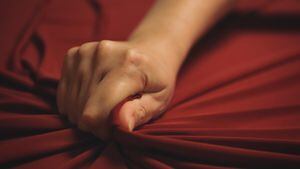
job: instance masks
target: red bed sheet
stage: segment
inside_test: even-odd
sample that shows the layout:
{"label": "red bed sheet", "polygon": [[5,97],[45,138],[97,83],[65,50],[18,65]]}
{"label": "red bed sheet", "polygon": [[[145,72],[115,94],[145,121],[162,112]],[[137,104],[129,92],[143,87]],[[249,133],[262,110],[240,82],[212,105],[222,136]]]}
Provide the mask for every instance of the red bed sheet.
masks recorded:
{"label": "red bed sheet", "polygon": [[35,168],[51,169],[56,168],[68,169],[77,168],[106,168],[110,169],[127,168],[279,168],[300,168],[300,3],[296,0],[274,0],[240,1],[233,11],[195,44],[179,74],[174,98],[167,111],[162,117],[143,126],[132,132],[127,132],[115,127],[112,142],[106,143],[87,133],[82,132],[58,114],[55,102],[56,88],[64,55],[68,48],[90,41],[105,39],[116,40],[124,40],[138,23],[152,4],[150,0],[134,0],[130,1],[112,0],[93,0],[89,1],[77,0],[29,0],[25,1],[13,0],[5,0],[0,2],[0,128],[0,168],[16,168],[20,169]]}

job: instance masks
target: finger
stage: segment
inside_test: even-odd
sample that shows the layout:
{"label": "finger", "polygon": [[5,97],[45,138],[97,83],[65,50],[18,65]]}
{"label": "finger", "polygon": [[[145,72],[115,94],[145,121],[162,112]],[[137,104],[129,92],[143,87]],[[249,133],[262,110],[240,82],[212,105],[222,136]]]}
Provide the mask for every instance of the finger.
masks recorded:
{"label": "finger", "polygon": [[[91,93],[93,93],[98,84],[103,78],[106,74],[108,69],[112,69],[111,67],[112,63],[107,63],[107,61],[106,57],[109,56],[113,58],[115,57],[116,53],[111,51],[113,51],[112,46],[115,42],[110,42],[112,41],[104,40],[106,41],[97,42],[93,42],[92,47],[93,45],[93,54],[91,51],[89,55],[92,54],[92,62],[88,64],[90,64],[91,73],[90,74],[89,79],[83,80],[82,81],[83,83],[81,89],[82,89],[79,94],[79,98],[80,96],[83,107],[80,108],[82,112],[82,110],[87,100]],[[89,63],[86,63],[82,62],[82,65],[87,64]]]}
{"label": "finger", "polygon": [[156,94],[145,94],[140,97],[126,102],[122,105],[121,105],[119,111],[114,113],[116,113],[114,116],[115,120],[118,124],[121,127],[129,131],[131,131],[138,126],[139,126],[146,123],[152,119],[158,117],[164,110],[166,106],[166,103],[162,102],[163,101],[158,99],[157,95],[160,95],[160,93]]}
{"label": "finger", "polygon": [[64,93],[66,89],[66,81],[63,77],[59,82],[57,89],[57,105],[59,113],[63,114],[64,115],[65,115],[64,104]]}
{"label": "finger", "polygon": [[88,100],[83,113],[82,118],[82,122],[86,125],[92,130],[94,130],[94,134],[104,139],[108,137],[109,133],[109,123],[108,121],[110,113],[115,106],[123,100],[129,96],[131,96],[143,90],[144,86],[144,83],[140,74],[133,70],[133,72],[128,72],[128,70],[123,70],[121,69],[117,72],[112,72],[105,77],[97,87],[95,91]]}
{"label": "finger", "polygon": [[92,64],[94,60],[95,51],[98,44],[98,42],[89,42],[91,43],[86,43],[81,46],[78,51],[79,55],[81,56],[80,61],[80,62],[76,71],[76,75],[74,79],[75,83],[74,84],[74,92],[76,93],[75,100],[75,105],[77,105],[77,107],[75,111],[74,109],[75,118],[76,122],[83,110],[86,100],[86,95],[88,95],[88,87],[92,77],[93,72],[92,69]]}
{"label": "finger", "polygon": [[60,113],[65,115],[67,114],[66,109],[65,102],[67,98],[66,97],[68,84],[69,82],[69,71],[71,71],[71,66],[72,66],[70,62],[70,56],[75,52],[76,48],[77,47],[69,49],[69,50],[67,54],[64,58],[64,60],[61,71],[61,76],[57,89],[57,105]]}
{"label": "finger", "polygon": [[64,93],[64,108],[69,119],[72,123],[75,123],[75,119],[73,114],[74,100],[74,93],[73,89],[74,83],[74,70],[76,70],[76,65],[78,61],[76,57],[77,57],[79,47],[72,47],[67,53],[66,60],[65,65],[66,63],[66,87],[67,85],[66,90]]}
{"label": "finger", "polygon": [[[85,77],[82,81],[81,88],[79,93],[80,103],[79,102],[80,108],[79,107],[80,112],[79,119],[81,116],[87,101],[90,95],[94,92],[97,85],[103,78],[105,76],[106,72],[102,62],[103,54],[102,47],[103,49],[103,43],[95,42],[92,44],[91,42],[89,51],[93,51],[88,54],[89,55],[93,55],[86,58],[92,58],[88,61],[90,62],[89,64],[87,59],[85,63],[84,61],[81,66],[88,65],[89,65],[90,71],[91,71],[89,76],[88,77],[90,78]],[[79,122],[78,125],[79,128],[84,131],[88,131],[88,127],[84,124],[86,123]],[[90,49],[94,48],[93,49],[93,50]]]}
{"label": "finger", "polygon": [[[79,93],[80,101],[80,109],[81,113],[80,116],[81,116],[86,103],[92,92],[93,94],[98,84],[103,78],[106,74],[107,66],[103,63],[105,60],[105,56],[113,54],[110,52],[112,51],[106,51],[111,48],[110,47],[112,43],[113,42],[109,41],[106,40],[104,41],[99,42],[89,45],[94,47],[92,59],[92,63],[91,61],[90,66],[91,71],[89,79],[84,79],[82,80],[81,89]],[[88,128],[85,123],[79,122],[78,125],[79,128],[84,131],[88,131]],[[85,65],[83,64],[88,64],[87,62],[82,64],[83,67]]]}
{"label": "finger", "polygon": [[[66,62],[65,60],[62,66],[61,72],[61,76],[60,80],[58,84],[57,91],[57,105],[59,113],[63,114],[64,116],[66,113],[64,109],[64,103],[66,87],[66,71],[67,71],[65,62]],[[65,59],[66,61],[66,56]]]}

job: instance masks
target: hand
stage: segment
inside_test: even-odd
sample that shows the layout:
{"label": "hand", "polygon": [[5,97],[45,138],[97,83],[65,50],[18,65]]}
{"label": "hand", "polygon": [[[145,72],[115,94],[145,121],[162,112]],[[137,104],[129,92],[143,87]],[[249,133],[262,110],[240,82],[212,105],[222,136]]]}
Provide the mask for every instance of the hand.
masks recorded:
{"label": "hand", "polygon": [[60,112],[68,117],[71,122],[77,125],[80,129],[91,132],[98,137],[106,139],[109,136],[112,123],[111,114],[115,107],[122,102],[116,116],[120,126],[130,131],[136,127],[149,121],[149,120],[158,116],[164,111],[171,99],[174,88],[176,76],[176,71],[169,62],[171,55],[168,59],[162,56],[163,52],[151,50],[147,47],[128,42],[106,41],[85,43],[79,47],[72,47],[67,53],[63,66],[62,73],[62,77],[59,83],[57,97],[57,103]]}

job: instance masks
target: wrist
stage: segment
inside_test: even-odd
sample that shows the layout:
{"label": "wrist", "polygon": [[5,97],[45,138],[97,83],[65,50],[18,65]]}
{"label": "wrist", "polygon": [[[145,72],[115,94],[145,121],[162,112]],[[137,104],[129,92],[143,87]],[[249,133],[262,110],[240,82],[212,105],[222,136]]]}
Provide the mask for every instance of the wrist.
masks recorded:
{"label": "wrist", "polygon": [[165,63],[165,67],[166,66],[171,68],[175,75],[179,70],[181,65],[185,58],[188,49],[186,49],[183,47],[179,45],[170,37],[164,36],[159,36],[158,38],[156,34],[156,36],[152,36],[140,34],[133,34],[128,40],[129,43],[135,48],[142,50],[143,52],[147,53],[148,56],[155,57],[154,59],[160,60]]}

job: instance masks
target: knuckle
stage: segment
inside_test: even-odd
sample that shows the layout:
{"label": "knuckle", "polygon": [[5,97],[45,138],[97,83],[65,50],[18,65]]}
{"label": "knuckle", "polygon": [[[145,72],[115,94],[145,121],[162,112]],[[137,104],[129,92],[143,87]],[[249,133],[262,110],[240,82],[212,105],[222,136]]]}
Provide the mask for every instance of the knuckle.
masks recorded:
{"label": "knuckle", "polygon": [[135,49],[129,49],[126,51],[125,58],[125,64],[134,65],[138,66],[139,65],[144,61],[143,57],[144,58],[142,54]]}
{"label": "knuckle", "polygon": [[142,55],[134,49],[130,49],[132,50],[128,50],[125,56],[125,62],[123,66],[123,69],[124,75],[138,83],[135,84],[141,84],[141,86],[145,86],[147,80],[146,75],[142,70],[143,70],[142,66],[140,65],[144,63],[143,55]]}
{"label": "knuckle", "polygon": [[106,50],[110,48],[111,46],[111,44],[112,42],[108,40],[104,40],[100,41],[98,45],[98,49],[101,51],[102,50]]}
{"label": "knuckle", "polygon": [[79,49],[78,53],[81,55],[86,56],[89,51],[94,47],[96,42],[88,42],[83,44],[82,44]]}
{"label": "knuckle", "polygon": [[73,47],[68,50],[67,53],[68,56],[72,56],[76,54],[76,53],[79,48],[78,46],[74,47]]}
{"label": "knuckle", "polygon": [[108,40],[103,40],[99,42],[98,45],[97,52],[98,54],[96,55],[100,58],[104,56],[109,52],[112,47],[110,46],[112,46],[112,42]]}
{"label": "knuckle", "polygon": [[82,43],[81,48],[86,49],[88,49],[92,47],[96,44],[98,43],[96,42],[87,42],[83,44]]}
{"label": "knuckle", "polygon": [[[125,79],[129,79],[133,82],[134,82],[134,86],[135,86],[140,90],[142,90],[146,85],[146,78],[145,74],[141,71],[139,69],[130,67],[126,67],[124,70],[124,75]],[[129,82],[126,80],[125,80],[125,82]]]}
{"label": "knuckle", "polygon": [[74,57],[79,48],[80,47],[72,47],[74,48],[70,48],[67,52],[67,55],[65,56],[64,63],[65,64],[69,66],[70,66],[71,63],[72,65]]}
{"label": "knuckle", "polygon": [[86,55],[86,54],[89,49],[89,45],[87,44],[83,44],[78,50],[79,57],[80,56],[82,56]]}

